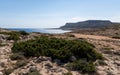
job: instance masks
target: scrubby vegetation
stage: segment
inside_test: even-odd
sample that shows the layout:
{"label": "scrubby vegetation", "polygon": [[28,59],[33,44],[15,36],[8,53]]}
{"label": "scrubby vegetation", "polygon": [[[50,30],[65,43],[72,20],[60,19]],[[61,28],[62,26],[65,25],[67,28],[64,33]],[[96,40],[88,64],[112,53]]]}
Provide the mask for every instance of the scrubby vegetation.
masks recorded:
{"label": "scrubby vegetation", "polygon": [[76,70],[83,73],[89,73],[90,74],[95,72],[96,71],[95,66],[92,62],[88,62],[84,60],[79,60],[75,61],[71,63],[67,64],[67,68],[70,70]]}
{"label": "scrubby vegetation", "polygon": [[16,63],[16,67],[14,68],[19,68],[26,65],[27,63],[27,61],[23,60],[18,60]]}
{"label": "scrubby vegetation", "polygon": [[15,70],[10,68],[9,69],[5,69],[5,70],[4,74],[7,75],[9,75]]}
{"label": "scrubby vegetation", "polygon": [[13,33],[12,34],[11,33],[9,37],[7,37],[7,40],[15,40],[16,41],[20,39],[19,36],[20,38],[19,34]]}
{"label": "scrubby vegetation", "polygon": [[32,57],[37,56],[35,57],[43,56],[47,56],[52,58],[53,59],[58,59],[63,62],[66,63],[66,62],[70,62],[70,59],[73,55],[77,60],[84,59],[87,61],[84,63],[80,61],[72,62],[71,61],[71,66],[68,66],[71,68],[72,67],[71,71],[72,70],[79,70],[83,72],[90,73],[94,72],[95,71],[95,67],[93,63],[94,61],[98,59],[102,59],[102,55],[94,50],[94,46],[91,44],[85,41],[79,40],[68,40],[53,38],[43,37],[41,37],[35,40],[31,40],[23,42],[15,43],[14,44],[12,48],[12,52],[15,53],[19,53],[19,52],[23,54],[26,57]]}
{"label": "scrubby vegetation", "polygon": [[12,60],[19,60],[24,59],[24,58],[23,54],[19,53],[15,53],[11,55],[10,58]]}
{"label": "scrubby vegetation", "polygon": [[0,34],[9,35],[11,33],[9,32],[0,32]]}
{"label": "scrubby vegetation", "polygon": [[28,33],[24,31],[23,31],[18,32],[22,35],[28,35]]}
{"label": "scrubby vegetation", "polygon": [[52,39],[45,37],[40,37],[39,39],[35,40],[31,40],[24,42],[16,43],[14,44],[12,50],[14,50],[12,51],[16,53],[20,52],[22,53],[27,57],[35,56],[39,57],[40,55],[45,56],[49,56],[53,58],[54,59],[59,59],[63,61],[69,61],[69,59],[71,56],[75,56],[78,59],[82,58],[86,58],[89,61],[95,61],[96,59],[100,59],[102,58],[101,54],[97,53],[94,49],[94,46],[91,44],[87,42],[83,41],[73,40],[75,41],[71,40],[66,40],[62,39],[50,38]]}
{"label": "scrubby vegetation", "polygon": [[10,31],[12,32],[0,32],[0,34],[9,35],[9,37],[7,37],[7,40],[12,40],[16,41],[20,39],[20,36],[23,35],[23,36],[28,35],[28,33],[24,31],[18,31],[20,32],[14,31]]}
{"label": "scrubby vegetation", "polygon": [[27,75],[41,75],[38,70],[34,70],[34,71],[29,72]]}

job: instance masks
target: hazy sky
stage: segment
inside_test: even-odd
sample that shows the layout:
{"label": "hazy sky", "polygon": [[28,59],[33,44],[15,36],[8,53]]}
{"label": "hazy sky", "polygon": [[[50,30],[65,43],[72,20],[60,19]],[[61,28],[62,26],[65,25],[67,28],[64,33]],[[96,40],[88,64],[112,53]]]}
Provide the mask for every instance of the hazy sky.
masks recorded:
{"label": "hazy sky", "polygon": [[21,28],[26,27],[43,28],[58,27],[63,25],[67,22],[76,22],[91,19],[89,20],[94,19],[111,20],[111,21],[120,22],[120,0],[0,0],[0,27],[19,27]]}

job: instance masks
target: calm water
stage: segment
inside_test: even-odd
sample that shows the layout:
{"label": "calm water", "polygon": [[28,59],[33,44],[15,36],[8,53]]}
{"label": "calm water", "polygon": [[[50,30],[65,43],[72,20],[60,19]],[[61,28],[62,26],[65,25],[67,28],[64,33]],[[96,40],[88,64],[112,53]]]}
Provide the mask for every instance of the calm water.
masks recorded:
{"label": "calm water", "polygon": [[21,31],[25,31],[30,33],[31,32],[37,32],[50,34],[60,34],[70,32],[70,30],[66,30],[58,29],[49,29],[45,28],[47,29],[39,28],[7,28],[11,30]]}

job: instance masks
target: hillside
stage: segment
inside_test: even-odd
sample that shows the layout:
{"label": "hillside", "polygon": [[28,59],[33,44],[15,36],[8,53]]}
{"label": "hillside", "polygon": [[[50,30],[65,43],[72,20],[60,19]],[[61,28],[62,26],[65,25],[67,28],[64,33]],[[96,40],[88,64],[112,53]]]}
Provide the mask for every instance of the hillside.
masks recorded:
{"label": "hillside", "polygon": [[114,24],[114,23],[108,20],[88,20],[86,21],[74,23],[67,23],[63,26],[62,26],[59,28],[66,29],[73,29],[76,28],[74,29],[85,28],[101,28],[110,26]]}

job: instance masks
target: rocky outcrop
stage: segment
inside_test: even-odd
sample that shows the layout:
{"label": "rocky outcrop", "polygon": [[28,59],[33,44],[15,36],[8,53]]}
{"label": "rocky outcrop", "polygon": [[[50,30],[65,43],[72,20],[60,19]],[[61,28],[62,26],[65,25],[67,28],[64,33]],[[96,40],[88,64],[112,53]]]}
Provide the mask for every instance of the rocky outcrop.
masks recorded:
{"label": "rocky outcrop", "polygon": [[[63,75],[63,74],[68,72],[68,70],[63,67],[59,66],[55,63],[52,62],[50,57],[45,57],[39,56],[41,57],[37,58],[36,57],[31,59],[31,61],[25,66],[17,69],[13,71],[10,75],[19,75],[20,74],[21,75],[36,71],[37,70],[40,74],[45,75]],[[73,71],[74,75],[81,75],[77,72]]]}

